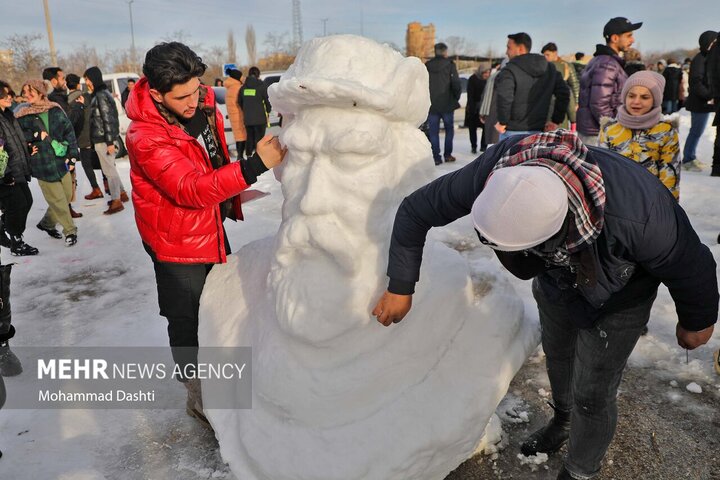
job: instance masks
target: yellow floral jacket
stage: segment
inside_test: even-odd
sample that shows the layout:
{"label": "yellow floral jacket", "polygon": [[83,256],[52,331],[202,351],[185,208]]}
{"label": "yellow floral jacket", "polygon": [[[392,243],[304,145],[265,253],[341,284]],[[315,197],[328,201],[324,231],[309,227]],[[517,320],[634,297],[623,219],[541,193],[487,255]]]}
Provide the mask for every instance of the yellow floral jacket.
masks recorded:
{"label": "yellow floral jacket", "polygon": [[652,128],[644,130],[632,130],[623,126],[615,119],[602,118],[600,124],[598,145],[614,151],[641,164],[660,180],[670,191],[676,199],[679,199],[680,168],[678,131],[676,119],[666,119],[662,120]]}

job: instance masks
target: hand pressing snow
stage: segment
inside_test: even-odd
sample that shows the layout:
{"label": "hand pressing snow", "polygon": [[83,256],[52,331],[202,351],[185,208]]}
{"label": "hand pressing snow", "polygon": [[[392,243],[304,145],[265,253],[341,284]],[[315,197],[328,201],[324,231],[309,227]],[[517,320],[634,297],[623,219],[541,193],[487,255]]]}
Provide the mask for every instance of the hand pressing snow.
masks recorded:
{"label": "hand pressing snow", "polygon": [[271,169],[281,163],[287,152],[287,148],[282,147],[277,137],[270,135],[266,135],[257,143],[257,152],[264,165],[269,169]]}
{"label": "hand pressing snow", "polygon": [[386,291],[373,309],[372,314],[376,316],[378,321],[385,326],[389,326],[393,323],[399,323],[411,309],[412,303],[412,295],[399,295]]}

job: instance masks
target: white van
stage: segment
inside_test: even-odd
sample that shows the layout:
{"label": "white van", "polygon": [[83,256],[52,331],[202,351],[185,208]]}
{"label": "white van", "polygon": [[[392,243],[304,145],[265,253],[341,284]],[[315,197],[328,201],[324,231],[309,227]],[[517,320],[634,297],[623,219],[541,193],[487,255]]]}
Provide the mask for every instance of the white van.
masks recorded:
{"label": "white van", "polygon": [[[124,136],[130,123],[130,121],[121,105],[121,95],[127,86],[128,79],[132,79],[139,80],[140,76],[138,74],[130,72],[121,72],[119,73],[103,74],[103,79],[115,101],[118,112],[120,129],[120,133]],[[80,83],[84,86],[85,82],[83,77]]]}

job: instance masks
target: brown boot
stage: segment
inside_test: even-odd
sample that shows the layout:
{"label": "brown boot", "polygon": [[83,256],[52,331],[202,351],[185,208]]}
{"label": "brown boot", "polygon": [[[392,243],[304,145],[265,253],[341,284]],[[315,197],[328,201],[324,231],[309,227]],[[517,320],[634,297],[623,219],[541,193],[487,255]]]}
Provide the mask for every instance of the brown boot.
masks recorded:
{"label": "brown boot", "polygon": [[129,201],[129,198],[126,192],[123,190],[122,192],[121,190],[120,201],[124,203]]}
{"label": "brown boot", "polygon": [[107,210],[103,212],[105,215],[109,215],[117,213],[123,210],[124,210],[124,206],[120,200],[112,200],[109,206],[108,210]]}
{"label": "brown boot", "polygon": [[75,211],[74,210],[70,204],[69,207],[70,213],[72,218],[80,218],[84,215],[83,214]]}
{"label": "brown boot", "polygon": [[203,408],[201,383],[199,379],[191,379],[184,383],[188,393],[186,404],[186,414],[195,418],[204,426],[213,431],[212,427],[204,414]]}
{"label": "brown boot", "polygon": [[103,198],[103,194],[99,187],[94,187],[90,194],[83,196],[87,200],[91,200],[96,199]]}

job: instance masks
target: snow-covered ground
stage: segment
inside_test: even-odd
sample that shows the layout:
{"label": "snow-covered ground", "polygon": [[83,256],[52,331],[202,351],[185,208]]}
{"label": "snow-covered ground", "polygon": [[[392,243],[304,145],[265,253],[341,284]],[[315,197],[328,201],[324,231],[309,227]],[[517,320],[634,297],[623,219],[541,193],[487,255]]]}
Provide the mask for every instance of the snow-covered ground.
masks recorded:
{"label": "snow-covered ground", "polygon": [[[36,257],[11,257],[7,249],[2,250],[3,262],[16,262],[12,279],[13,322],[18,331],[12,346],[164,346],[167,341],[165,319],[159,316],[152,264],[142,248],[134,222],[131,203],[124,212],[108,217],[103,215],[105,200],[84,201],[81,196],[90,190],[83,173],[79,172],[79,199],[73,206],[85,216],[77,220],[79,243],[70,249],[35,228],[46,207],[36,182],[31,183],[35,202],[29,218],[26,241],[41,250]],[[0,477],[4,479],[157,479],[234,478],[217,454],[217,446],[211,434],[180,410],[4,410],[0,411]],[[720,348],[720,334],[716,334],[709,344],[690,353],[687,365],[685,351],[676,346],[674,305],[666,289],[662,288],[653,309],[648,335],[642,338],[630,360],[632,365],[651,366],[669,379],[665,395],[720,395],[720,378],[713,373],[711,362],[712,350]],[[720,180],[705,173],[682,172],[681,203],[701,238],[720,261],[720,245],[716,244],[720,226]],[[282,199],[278,182],[270,174],[262,176],[256,187],[272,194],[245,206],[246,221],[241,223],[225,222],[233,252],[249,242],[273,234],[279,225]],[[479,245],[467,218],[435,231],[430,235],[461,251],[471,265],[476,284],[493,284],[486,276],[487,266],[495,261],[490,250]],[[473,159],[466,130],[458,130],[455,139],[457,162],[437,167],[438,176],[463,166]],[[526,303],[526,315],[537,316],[528,283],[509,278],[513,286]],[[700,142],[698,159],[710,164],[714,131],[709,126]],[[27,374],[5,379],[9,396],[28,387]],[[186,390],[176,382],[168,380],[157,387],[162,394],[183,396]],[[125,185],[129,188],[129,164],[125,159],[118,164]],[[687,135],[689,116],[682,114],[681,140]],[[692,393],[684,388],[694,381],[703,393]],[[21,357],[27,365],[35,359]],[[518,419],[528,415],[517,410]],[[673,379],[681,389],[670,386]]]}

